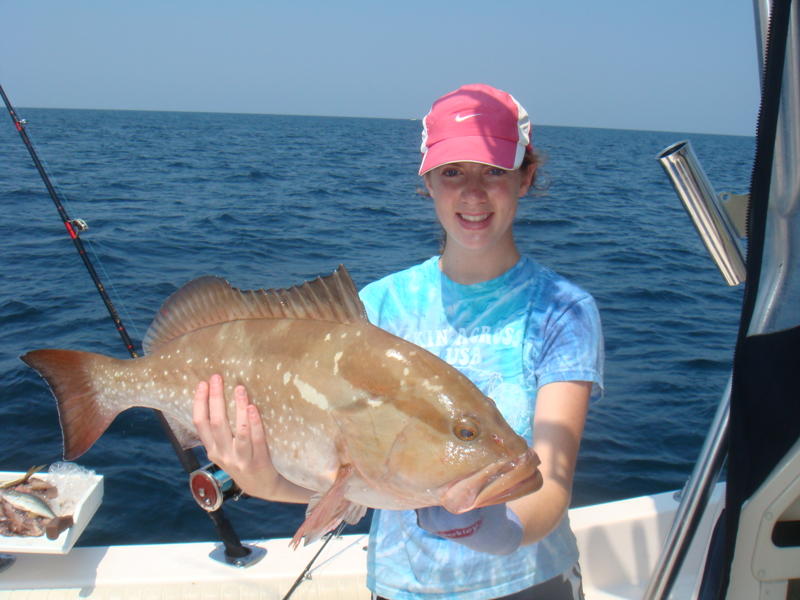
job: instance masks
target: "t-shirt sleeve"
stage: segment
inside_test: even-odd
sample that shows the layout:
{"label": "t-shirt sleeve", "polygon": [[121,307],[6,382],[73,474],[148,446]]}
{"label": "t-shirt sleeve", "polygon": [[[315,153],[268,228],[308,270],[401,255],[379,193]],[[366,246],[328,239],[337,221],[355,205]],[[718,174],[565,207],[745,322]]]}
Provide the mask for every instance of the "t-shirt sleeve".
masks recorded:
{"label": "t-shirt sleeve", "polygon": [[539,357],[535,362],[534,372],[537,388],[556,381],[589,381],[593,383],[591,398],[596,399],[602,395],[604,350],[600,316],[593,297],[586,295],[570,304],[560,312],[552,315],[544,327],[542,344]]}
{"label": "t-shirt sleeve", "polygon": [[382,326],[383,314],[383,308],[386,300],[387,292],[387,283],[383,280],[378,280],[367,285],[359,291],[359,296],[366,310],[369,321],[376,326]]}

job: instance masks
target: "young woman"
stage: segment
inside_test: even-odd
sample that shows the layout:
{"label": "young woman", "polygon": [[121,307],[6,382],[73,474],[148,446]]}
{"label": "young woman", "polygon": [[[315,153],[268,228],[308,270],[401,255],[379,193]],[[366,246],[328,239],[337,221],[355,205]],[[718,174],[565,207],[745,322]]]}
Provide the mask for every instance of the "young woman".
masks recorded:
{"label": "young woman", "polygon": [[[366,286],[360,293],[372,323],[427,349],[459,369],[493,400],[510,425],[531,444],[541,460],[542,486],[539,491],[509,503],[454,516],[438,506],[410,511],[375,511],[370,534],[367,584],[376,597],[397,600],[424,598],[479,600],[499,598],[573,600],[582,597],[577,547],[566,516],[577,455],[590,399],[598,395],[602,381],[602,337],[596,305],[590,295],[548,269],[519,254],[514,238],[513,225],[519,199],[526,195],[535,179],[538,162],[532,146],[528,114],[511,95],[487,85],[468,85],[437,99],[424,121],[420,172],[446,237],[441,255]],[[237,418],[233,432],[225,416],[221,381],[217,376],[197,388],[194,420],[211,459],[225,469],[246,493],[278,501],[307,502],[311,493],[280,477],[271,466],[258,411],[249,403],[242,387],[236,388]]]}

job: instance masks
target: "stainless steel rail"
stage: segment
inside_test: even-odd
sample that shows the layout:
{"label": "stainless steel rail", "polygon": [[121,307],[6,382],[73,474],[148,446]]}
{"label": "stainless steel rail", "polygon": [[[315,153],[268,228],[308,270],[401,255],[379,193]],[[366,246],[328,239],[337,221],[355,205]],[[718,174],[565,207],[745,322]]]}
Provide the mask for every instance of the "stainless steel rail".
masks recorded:
{"label": "stainless steel rail", "polygon": [[683,141],[672,145],[661,152],[657,158],[667,174],[700,236],[727,283],[731,286],[737,285],[745,280],[746,273],[744,256],[734,227],[721,204],[720,200],[699,163],[689,141]]}

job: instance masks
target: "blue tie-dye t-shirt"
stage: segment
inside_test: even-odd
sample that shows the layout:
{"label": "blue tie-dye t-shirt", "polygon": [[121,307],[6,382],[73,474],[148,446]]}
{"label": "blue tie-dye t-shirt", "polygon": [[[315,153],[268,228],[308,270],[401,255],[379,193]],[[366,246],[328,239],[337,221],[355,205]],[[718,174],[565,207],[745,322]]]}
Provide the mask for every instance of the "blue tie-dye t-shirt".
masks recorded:
{"label": "blue tie-dye t-shirt", "polygon": [[[461,371],[494,401],[514,431],[532,443],[532,423],[538,387],[556,381],[593,381],[592,398],[599,395],[602,384],[603,343],[599,316],[592,296],[550,270],[525,257],[499,278],[471,285],[457,284],[440,271],[438,256],[409,269],[391,275],[366,286],[360,294],[372,323],[429,350]],[[508,595],[559,575],[577,561],[578,551],[567,517],[542,541],[522,547],[509,556],[496,556],[472,550],[419,529],[414,511],[377,510],[373,515],[368,556],[368,587],[377,594],[397,600],[420,598],[480,600]]]}

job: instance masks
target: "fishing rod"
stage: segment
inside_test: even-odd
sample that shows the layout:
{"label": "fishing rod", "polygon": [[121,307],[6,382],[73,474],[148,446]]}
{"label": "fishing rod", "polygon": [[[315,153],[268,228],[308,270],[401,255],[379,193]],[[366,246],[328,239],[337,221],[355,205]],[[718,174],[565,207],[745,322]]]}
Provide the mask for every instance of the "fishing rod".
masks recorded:
{"label": "fishing rod", "polygon": [[[108,293],[87,253],[80,236],[88,228],[83,220],[70,218],[37,153],[25,129],[26,120],[19,118],[1,84],[0,94],[12,120],[23,141],[56,208],[64,226],[91,277],[122,340],[131,358],[139,358],[134,345]],[[245,558],[251,555],[252,549],[243,544],[219,506],[213,510],[206,510],[224,546],[226,561],[237,566],[244,566]],[[185,471],[191,475],[203,471],[193,451],[182,448],[161,411],[154,410],[163,429]]]}
{"label": "fishing rod", "polygon": [[79,234],[87,229],[85,222],[79,219],[70,219],[54,187],[25,130],[26,121],[19,118],[4,90],[0,84],[0,93],[17,131],[19,132],[58,212],[66,229],[93,281],[106,307],[129,354],[134,358],[138,357],[134,345],[123,324],[105,288],[87,254],[80,238]]}
{"label": "fishing rod", "polygon": [[343,520],[336,530],[328,532],[324,537],[324,540],[320,547],[315,554],[307,564],[303,570],[298,576],[290,588],[281,600],[289,600],[300,585],[306,580],[311,578],[310,572],[313,565],[316,561],[327,545],[332,539],[340,536],[345,526],[345,522]]}

